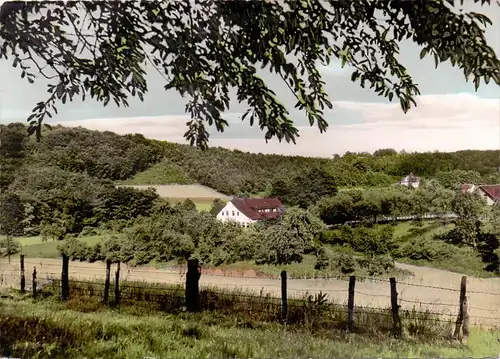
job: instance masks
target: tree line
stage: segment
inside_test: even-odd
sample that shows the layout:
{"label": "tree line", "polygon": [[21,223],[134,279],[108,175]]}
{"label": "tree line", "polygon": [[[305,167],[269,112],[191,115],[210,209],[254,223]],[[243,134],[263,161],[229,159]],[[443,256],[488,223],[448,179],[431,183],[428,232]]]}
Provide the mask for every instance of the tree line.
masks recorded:
{"label": "tree line", "polygon": [[0,138],[1,165],[0,184],[4,190],[13,180],[19,168],[33,165],[44,166],[55,166],[70,172],[86,173],[91,177],[116,181],[129,179],[155,166],[163,166],[162,171],[169,173],[162,180],[190,183],[196,182],[208,186],[228,195],[240,195],[270,192],[272,184],[280,181],[287,183],[297,177],[307,175],[310,171],[319,169],[333,177],[337,187],[387,187],[411,173],[426,179],[435,179],[445,188],[454,189],[461,183],[493,184],[500,183],[499,166],[500,151],[460,151],[452,153],[429,152],[425,153],[399,153],[391,149],[378,150],[374,154],[364,153],[348,153],[330,158],[311,158],[296,156],[268,155],[249,153],[217,147],[202,151],[190,146],[147,139],[142,135],[134,134],[121,136],[110,132],[93,131],[81,128],[69,128],[58,126],[46,130],[40,143],[26,136],[26,127],[19,123],[1,125]]}
{"label": "tree line", "polygon": [[280,220],[271,220],[259,223],[247,229],[235,223],[222,223],[209,213],[200,212],[183,204],[173,206],[161,202],[150,216],[140,216],[117,234],[111,236],[102,242],[90,246],[74,237],[68,238],[60,248],[61,252],[67,254],[71,259],[85,261],[111,260],[129,263],[133,265],[141,265],[153,262],[185,261],[190,258],[195,258],[204,264],[214,266],[252,259],[259,264],[288,264],[301,261],[304,254],[315,252],[316,243],[324,229],[324,224],[308,212],[298,208],[290,208]]}

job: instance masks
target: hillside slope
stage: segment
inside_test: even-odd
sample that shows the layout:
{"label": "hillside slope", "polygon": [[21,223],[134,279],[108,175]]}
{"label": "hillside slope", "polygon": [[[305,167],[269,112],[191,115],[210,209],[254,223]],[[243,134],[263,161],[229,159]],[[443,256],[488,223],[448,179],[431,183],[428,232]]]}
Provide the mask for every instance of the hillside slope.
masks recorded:
{"label": "hillside slope", "polygon": [[347,153],[341,157],[323,158],[254,154],[220,148],[211,148],[204,151],[185,145],[147,139],[140,135],[128,135],[122,136],[109,132],[93,131],[81,128],[67,128],[60,126],[44,130],[44,137],[40,143],[26,136],[26,127],[21,124],[0,125],[1,154],[0,158],[2,169],[0,184],[2,188],[8,186],[20,169],[27,166],[56,166],[66,171],[84,173],[94,178],[110,180],[120,184],[149,185],[174,184],[201,184],[227,195],[261,193],[269,189],[273,182],[291,179],[319,167],[333,175],[338,187],[361,187],[388,186],[401,177],[411,172],[425,178],[436,178],[446,186],[453,186],[461,182],[499,183],[500,179],[498,171],[500,151],[461,151],[453,153],[398,153],[393,150],[379,150],[375,154],[361,153]]}

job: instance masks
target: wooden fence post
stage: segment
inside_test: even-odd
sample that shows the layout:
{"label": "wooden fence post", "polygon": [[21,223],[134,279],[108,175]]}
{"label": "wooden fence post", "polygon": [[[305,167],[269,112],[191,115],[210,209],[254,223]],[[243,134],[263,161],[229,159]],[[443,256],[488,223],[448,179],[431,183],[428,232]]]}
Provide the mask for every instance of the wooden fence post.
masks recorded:
{"label": "wooden fence post", "polygon": [[120,262],[117,263],[117,268],[115,274],[115,304],[118,305],[119,305],[120,301],[120,293],[119,286],[120,268]]}
{"label": "wooden fence post", "polygon": [[468,339],[469,333],[469,324],[468,305],[468,301],[467,296],[465,296],[463,304],[463,319],[462,330],[463,334],[462,339],[462,343],[466,344]]}
{"label": "wooden fence post", "polygon": [[61,285],[61,299],[66,302],[69,298],[69,258],[66,254],[62,254],[62,264]]}
{"label": "wooden fence post", "polygon": [[287,315],[288,311],[287,302],[287,272],[282,270],[281,275],[281,294],[282,300],[281,309],[282,319],[285,324],[287,321]]}
{"label": "wooden fence post", "polygon": [[396,284],[396,280],[393,276],[390,280],[391,300],[391,307],[393,322],[393,329],[394,335],[398,337],[402,335],[402,326],[401,321],[399,315],[399,306],[397,302],[397,296],[398,296]]}
{"label": "wooden fence post", "polygon": [[[462,276],[461,281],[460,291],[459,304],[459,311],[455,325],[455,329],[452,338],[457,340],[460,336],[460,330],[462,326],[464,319],[464,313],[466,310],[467,303],[466,302],[466,286],[467,278],[466,276]],[[467,328],[466,330],[468,331],[468,327]],[[468,326],[468,322],[467,325]]]}
{"label": "wooden fence post", "polygon": [[200,305],[199,280],[201,276],[201,269],[199,263],[197,259],[188,259],[188,269],[186,275],[186,280],[185,297],[186,307],[187,311],[192,312],[198,312],[201,310]]}
{"label": "wooden fence post", "polygon": [[33,298],[36,298],[37,294],[37,276],[36,267],[34,267],[32,277],[32,284]]}
{"label": "wooden fence post", "polygon": [[106,303],[108,302],[109,297],[110,281],[111,261],[112,260],[108,259],[106,261],[106,273],[105,280],[104,291],[103,302]]}
{"label": "wooden fence post", "polygon": [[20,256],[20,276],[21,274],[20,283],[20,287],[21,293],[25,293],[25,272],[24,259],[25,257],[22,253]]}
{"label": "wooden fence post", "polygon": [[349,332],[353,332],[354,328],[354,305],[355,289],[355,285],[356,277],[355,276],[351,276],[349,277],[348,298],[348,319],[347,328]]}

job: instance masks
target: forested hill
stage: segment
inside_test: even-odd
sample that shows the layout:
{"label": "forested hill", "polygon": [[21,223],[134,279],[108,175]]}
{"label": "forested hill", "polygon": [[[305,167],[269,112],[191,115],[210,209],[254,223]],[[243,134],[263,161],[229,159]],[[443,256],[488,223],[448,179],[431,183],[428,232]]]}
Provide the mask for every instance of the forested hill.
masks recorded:
{"label": "forested hill", "polygon": [[427,178],[435,178],[448,188],[462,182],[483,183],[500,183],[500,178],[496,169],[500,166],[500,151],[484,151],[472,150],[449,153],[432,152],[424,153],[398,153],[391,149],[377,151],[373,154],[363,153],[349,153],[327,159],[274,155],[253,154],[219,148],[213,148],[203,151],[184,145],[147,139],[138,134],[121,136],[111,132],[93,131],[81,128],[68,128],[60,126],[44,129],[42,142],[37,143],[34,138],[26,136],[26,127],[22,124],[1,125],[0,182],[2,189],[8,187],[19,172],[42,167],[59,168],[68,172],[84,173],[93,178],[132,183],[157,184],[180,183],[199,183],[231,195],[266,191],[274,181],[286,181],[299,177],[319,167],[333,176],[338,187],[359,187],[386,186],[403,176],[410,173]]}

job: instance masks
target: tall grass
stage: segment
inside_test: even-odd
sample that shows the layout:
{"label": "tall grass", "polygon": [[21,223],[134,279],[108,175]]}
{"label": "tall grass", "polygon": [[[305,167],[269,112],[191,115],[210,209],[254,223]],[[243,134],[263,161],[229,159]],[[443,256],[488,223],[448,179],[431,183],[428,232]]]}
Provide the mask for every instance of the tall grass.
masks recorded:
{"label": "tall grass", "polygon": [[[498,333],[473,330],[467,345],[434,337],[408,337],[402,340],[396,340],[386,336],[349,333],[328,328],[320,329],[305,325],[284,325],[280,323],[256,321],[245,315],[222,315],[214,310],[195,314],[181,312],[174,314],[152,311],[136,306],[121,306],[119,310],[108,308],[99,302],[98,298],[79,297],[63,303],[56,299],[26,300],[0,300],[0,355],[23,358],[102,358],[115,359],[152,357],[157,358],[277,358],[342,357],[346,358],[381,357],[490,357],[499,354]],[[83,304],[89,306],[92,301],[96,310],[82,313]]]}
{"label": "tall grass", "polygon": [[[227,317],[244,318],[249,321],[268,322],[282,322],[281,298],[274,297],[268,293],[258,293],[242,289],[223,289],[215,287],[200,288],[200,306],[202,311],[213,312]],[[301,298],[288,299],[286,325],[306,327],[313,331],[326,329],[341,332],[347,328],[347,305],[330,301],[324,293],[306,294]],[[176,314],[185,311],[185,293],[183,285],[154,284],[142,282],[122,282],[120,286],[120,306],[153,313],[158,311]],[[450,333],[453,323],[438,314],[414,309],[399,311],[403,326],[409,335],[424,337],[445,337]],[[389,335],[393,327],[391,308],[356,307],[354,325],[356,332],[368,335]],[[71,281],[69,306],[74,310],[85,312],[98,310],[104,294],[104,281]],[[44,287],[45,297],[59,295],[60,281],[53,281],[51,285]],[[116,306],[113,283],[109,292],[109,305]]]}

